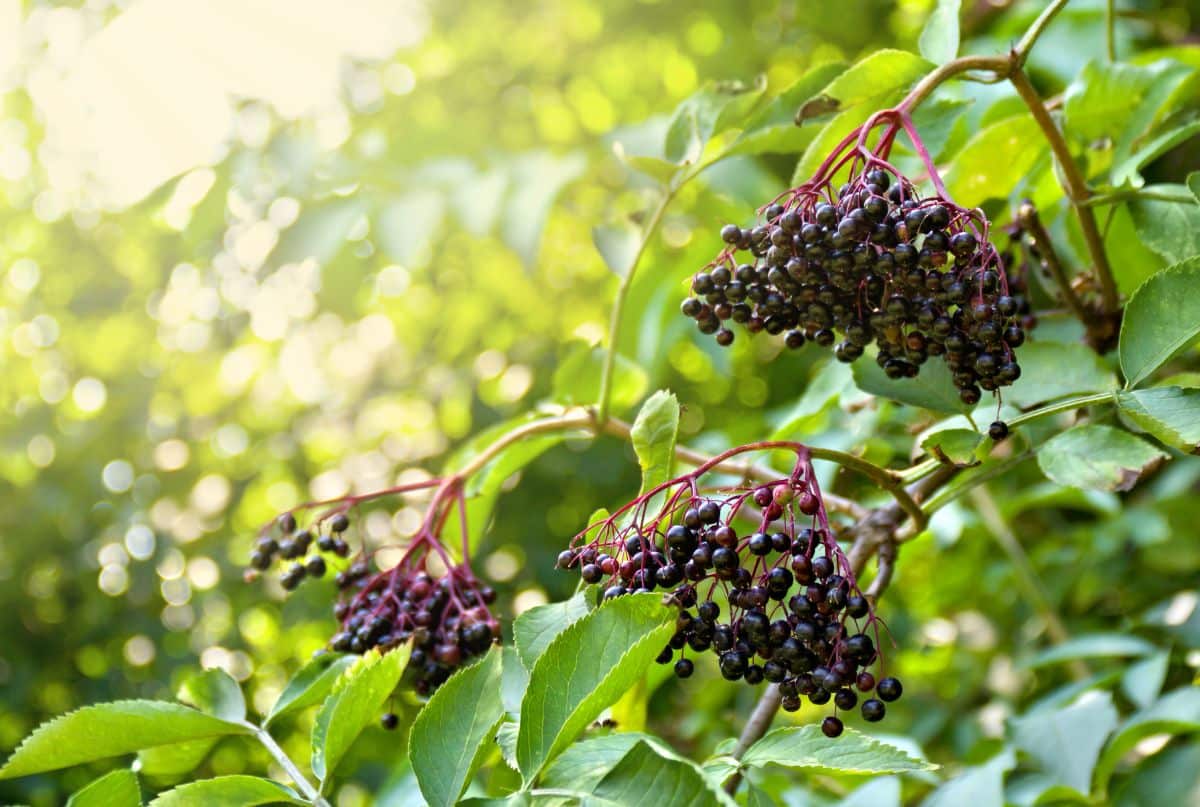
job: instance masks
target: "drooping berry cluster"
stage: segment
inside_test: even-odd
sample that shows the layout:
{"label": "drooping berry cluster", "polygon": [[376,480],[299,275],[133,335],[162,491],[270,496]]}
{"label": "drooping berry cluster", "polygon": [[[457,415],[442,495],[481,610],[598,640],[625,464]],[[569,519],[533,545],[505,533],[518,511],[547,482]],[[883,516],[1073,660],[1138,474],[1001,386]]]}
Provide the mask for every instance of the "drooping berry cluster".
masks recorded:
{"label": "drooping berry cluster", "polygon": [[[580,534],[558,558],[558,567],[577,571],[585,583],[604,585],[604,598],[660,589],[681,608],[674,635],[657,660],[673,664],[680,678],[692,676],[695,662],[687,655],[713,650],[725,679],[778,683],[786,710],[798,710],[803,695],[816,705],[833,701],[836,709],[854,709],[863,693],[861,713],[868,722],[883,719],[886,702],[900,696],[900,682],[892,677],[877,681],[869,670],[879,659],[879,623],[829,525],[817,481],[805,447],[790,443],[751,446],[721,455],[714,464],[742,451],[763,447],[790,448],[798,457],[789,477],[761,485],[706,489],[699,485],[712,463],[646,493],[610,517]],[[822,725],[829,737],[841,734],[841,720],[834,715]]]}
{"label": "drooping berry cluster", "polygon": [[[682,312],[724,347],[735,339],[729,322],[741,324],[750,333],[784,334],[785,345],[797,349],[809,341],[832,348],[839,361],[853,362],[875,343],[877,362],[891,379],[915,377],[929,357],[943,357],[965,404],[976,404],[984,391],[995,391],[1014,382],[1021,373],[1014,351],[1026,339],[1021,317],[1029,313],[1027,301],[1009,283],[1003,260],[989,239],[989,223],[981,211],[961,208],[951,201],[906,113],[888,109],[847,136],[808,182],[788,191],[760,211],[762,222],[749,230],[730,223],[720,231],[727,247],[691,281],[692,294],[682,305]],[[887,160],[894,138],[903,127],[926,163],[936,193],[926,197]],[[865,145],[872,128],[887,124],[874,150]],[[833,180],[845,168],[848,180],[835,190]]]}
{"label": "drooping berry cluster", "polygon": [[[495,590],[479,582],[469,565],[465,503],[461,479],[454,477],[445,480],[435,479],[358,496],[306,504],[280,516],[261,530],[251,557],[250,579],[270,567],[277,557],[287,560],[303,557],[315,540],[318,551],[333,554],[344,567],[333,576],[341,595],[333,610],[340,628],[330,641],[331,650],[360,654],[376,648],[385,653],[411,642],[411,655],[405,675],[419,694],[429,694],[467,660],[486,652],[500,637],[500,624],[487,608],[496,598]],[[352,551],[343,536],[350,523],[347,513],[353,506],[370,499],[437,487],[420,527],[410,539],[398,563],[386,569],[373,568],[375,555],[360,552],[345,565]],[[318,553],[285,569],[280,580],[285,589],[295,589],[305,577],[323,577],[327,571],[326,562]],[[461,562],[453,560],[439,538],[448,517],[457,509],[463,541]],[[315,519],[313,529],[298,527],[294,512],[333,505]],[[397,725],[396,715],[384,715],[384,727]]]}

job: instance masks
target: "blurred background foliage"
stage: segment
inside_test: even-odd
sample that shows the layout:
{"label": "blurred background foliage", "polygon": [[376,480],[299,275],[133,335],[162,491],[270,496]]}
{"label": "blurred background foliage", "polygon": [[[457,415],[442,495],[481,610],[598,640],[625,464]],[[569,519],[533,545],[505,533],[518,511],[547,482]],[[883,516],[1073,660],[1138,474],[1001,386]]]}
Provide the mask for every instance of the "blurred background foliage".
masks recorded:
{"label": "blurred background foliage", "polygon": [[[46,74],[69,73],[94,43],[147,3],[11,3],[4,12],[20,57],[3,67],[0,168],[0,749],[8,750],[44,718],[99,699],[169,696],[183,674],[201,664],[230,670],[260,710],[331,632],[332,583],[306,585],[286,601],[275,581],[241,582],[253,530],[287,506],[437,473],[447,454],[471,435],[548,402],[590,401],[616,281],[592,246],[591,226],[646,208],[653,185],[613,156],[661,133],[672,108],[707,80],[764,77],[774,93],[819,63],[851,61],[882,47],[913,49],[932,2],[871,0],[693,3],[653,0],[401,3],[401,34],[365,55],[348,46],[331,58],[335,96],[314,107],[277,104],[251,84],[236,89],[215,155],[115,191],[122,165],[54,115]],[[765,338],[720,351],[676,314],[686,279],[716,251],[718,228],[787,186],[796,151],[728,159],[687,187],[670,211],[629,298],[619,396],[624,417],[646,391],[669,386],[684,404],[683,439],[709,450],[777,435],[866,453],[874,462],[903,466],[928,415],[856,392],[845,374],[823,374],[831,393],[805,395],[826,357],[812,348],[785,357]],[[1045,643],[1045,621],[992,535],[998,527],[971,498],[942,511],[930,531],[906,549],[884,607],[909,695],[886,725],[950,768],[987,758],[1000,744],[1006,719],[1067,681],[1063,669],[1026,663]],[[1024,544],[1049,600],[1072,633],[1137,631],[1170,656],[1168,687],[1189,681],[1200,664],[1195,492],[1200,464],[1175,462],[1131,494],[1082,493],[1045,482],[1031,463],[990,485],[1001,518]],[[552,572],[553,557],[593,510],[628,499],[639,479],[629,447],[607,438],[557,446],[510,481],[491,521],[477,525],[477,568],[500,589],[502,614],[568,595],[574,580]],[[748,687],[704,685],[715,673],[703,669],[700,683],[666,684],[651,705],[650,723],[682,751],[704,755],[738,730],[755,697]],[[1045,95],[1060,93],[1103,47],[1103,2],[1074,2],[1035,50],[1030,69]],[[1121,52],[1168,46],[1195,67],[1198,17],[1186,4],[1138,0],[1119,25]],[[1018,37],[1041,3],[964,2],[964,52],[1000,52]],[[376,734],[356,747],[362,763],[339,803],[358,804],[400,765],[399,736]],[[998,188],[987,209],[1003,222],[1019,193],[1041,194],[1067,257],[1075,255],[1047,158],[1030,167],[1024,188]],[[366,507],[354,527],[367,546],[393,544],[416,525],[419,499]],[[1010,89],[959,84],[944,96],[971,100],[947,142],[1015,109]],[[1124,243],[1116,269],[1124,291],[1168,261],[1137,244],[1123,211],[1109,236]],[[93,771],[0,783],[0,799],[54,804]],[[264,15],[231,45],[303,58],[288,26]],[[123,123],[138,137],[169,138],[191,87]],[[1200,167],[1192,140],[1142,170],[1152,182]],[[208,758],[207,771],[231,774],[266,764],[233,741]],[[134,71],[92,77],[120,98],[141,80]],[[872,503],[879,492],[839,475],[833,489]],[[1185,766],[1196,750],[1182,745],[1155,764]],[[1049,316],[1046,338],[1078,338]],[[124,156],[130,171],[158,157],[145,151]],[[263,62],[265,72],[287,71],[286,61]],[[84,154],[66,172],[62,151]],[[1121,673],[1104,662],[1088,673]]]}

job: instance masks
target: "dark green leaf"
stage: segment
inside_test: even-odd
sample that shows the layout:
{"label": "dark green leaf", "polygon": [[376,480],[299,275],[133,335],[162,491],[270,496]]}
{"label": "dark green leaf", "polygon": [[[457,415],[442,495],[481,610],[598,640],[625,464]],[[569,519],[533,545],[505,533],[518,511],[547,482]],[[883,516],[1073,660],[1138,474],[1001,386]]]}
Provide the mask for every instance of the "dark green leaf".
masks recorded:
{"label": "dark green leaf", "polygon": [[1190,453],[1200,453],[1200,389],[1187,389],[1171,386],[1119,392],[1117,399],[1121,414],[1165,444]]}
{"label": "dark green leaf", "polygon": [[1153,653],[1157,650],[1156,646],[1140,638],[1126,634],[1092,634],[1077,636],[1039,653],[1027,662],[1025,666],[1033,668],[1051,665],[1077,659],[1096,658],[1120,658],[1134,656],[1143,656]]}
{"label": "dark green leaf", "polygon": [[488,748],[504,712],[500,691],[502,650],[494,646],[480,661],[456,673],[438,689],[418,714],[412,726],[409,739],[410,760],[423,794],[430,805],[452,805],[456,803]]}
{"label": "dark green leaf", "polygon": [[[565,358],[560,361],[555,371],[553,381],[553,400],[568,405],[591,405],[598,399],[605,350],[599,347],[577,342],[569,350]],[[633,361],[619,353],[616,357],[612,385],[612,407],[615,413],[624,413],[645,396],[649,381],[646,372]]]}
{"label": "dark green leaf", "polygon": [[676,439],[678,434],[680,409],[676,395],[661,389],[653,395],[643,404],[631,429],[630,437],[642,470],[642,489],[643,493],[671,478]]}
{"label": "dark green leaf", "polygon": [[695,765],[680,759],[661,755],[645,741],[639,741],[626,753],[613,769],[609,771],[593,790],[596,795],[618,804],[692,805],[714,804],[733,806],[735,802],[718,786],[706,779]]}
{"label": "dark green leaf", "polygon": [[1011,750],[1006,749],[983,765],[972,767],[938,787],[922,803],[922,807],[960,807],[965,804],[974,807],[1004,807],[1006,803],[1004,795],[1004,776],[1016,767],[1016,758]]}
{"label": "dark green leaf", "polygon": [[622,278],[628,275],[631,270],[640,250],[642,239],[642,232],[632,224],[623,223],[615,225],[597,226],[592,229],[593,242],[610,271]]}
{"label": "dark green leaf", "polygon": [[1021,377],[1008,389],[1004,390],[1004,400],[1024,409],[1065,397],[1114,390],[1119,386],[1115,375],[1100,356],[1085,345],[1073,343],[1039,342],[1027,343],[1016,351],[1016,357],[1022,369]]}
{"label": "dark green leaf", "polygon": [[245,698],[237,681],[222,669],[212,668],[191,676],[185,681],[177,695],[179,700],[224,720],[235,722],[244,720],[246,713]]}
{"label": "dark green leaf", "polygon": [[141,749],[199,739],[247,733],[246,727],[224,721],[182,705],[166,702],[142,700],[126,700],[84,707],[44,723],[22,742],[0,770],[0,779],[13,778],[135,752]]}
{"label": "dark green leaf", "polygon": [[369,725],[375,722],[398,683],[408,661],[410,645],[403,645],[386,654],[374,650],[363,656],[339,678],[317,713],[312,731],[312,770],[324,787],[328,785],[335,769],[358,735]]}
{"label": "dark green leaf", "polygon": [[920,445],[928,453],[943,463],[961,467],[978,464],[979,460],[975,454],[985,436],[978,432],[968,429],[951,428],[934,432],[923,439]]}
{"label": "dark green leaf", "polygon": [[1156,468],[1167,456],[1164,452],[1142,439],[1122,430],[1103,425],[1083,424],[1055,436],[1038,449],[1038,464],[1047,477],[1062,485],[1097,490],[1126,491],[1132,488],[1144,474]]}
{"label": "dark green leaf", "polygon": [[65,807],[140,807],[142,803],[140,788],[136,774],[131,770],[119,769],[99,778],[71,796]]}
{"label": "dark green leaf", "polygon": [[760,76],[751,84],[736,82],[720,82],[707,84],[680,103],[673,114],[666,133],[664,152],[667,159],[678,164],[696,162],[710,138],[729,128],[740,127],[759,100],[766,86],[765,78]]}
{"label": "dark green leaf", "polygon": [[1134,198],[1128,204],[1137,233],[1141,242],[1168,261],[1175,263],[1200,254],[1200,206],[1183,185],[1153,185],[1146,187],[1147,191],[1166,195],[1178,193],[1185,197],[1185,201],[1175,202],[1144,198]]}
{"label": "dark green leaf", "polygon": [[1092,690],[1068,707],[1059,710],[1036,713],[1012,720],[1013,740],[1017,747],[1029,754],[1054,781],[1085,795],[1089,793],[1093,770],[1106,739],[1118,724],[1118,715],[1110,693]]}
{"label": "dark green leaf", "polygon": [[1127,303],[1121,329],[1119,348],[1120,362],[1127,386],[1136,387],[1152,373],[1195,341],[1200,331],[1200,296],[1194,292],[1200,285],[1200,256],[1179,263],[1151,277],[1138,289]]}
{"label": "dark green leaf", "polygon": [[326,653],[311,660],[289,681],[271,708],[263,724],[268,725],[281,716],[318,704],[326,697],[336,681],[346,669],[354,663],[355,656]]}
{"label": "dark green leaf", "polygon": [[760,767],[767,764],[776,764],[788,767],[830,772],[851,773],[894,773],[933,770],[936,766],[913,757],[903,750],[848,728],[836,742],[831,742],[814,723],[800,727],[788,727],[773,730],[749,748],[742,758],[742,764],[749,767]]}
{"label": "dark green leaf", "polygon": [[628,595],[608,601],[558,635],[534,665],[522,705],[516,758],[527,784],[605,708],[617,700],[644,672],[665,645],[673,630],[676,611],[661,604],[661,594],[648,593],[641,595]]}
{"label": "dark green leaf", "polygon": [[864,357],[852,365],[855,383],[862,391],[902,403],[941,412],[955,413],[970,411],[969,407],[962,402],[949,371],[942,362],[930,362],[923,366],[917,378],[890,379],[876,363],[873,354]]}
{"label": "dark green leaf", "polygon": [[[1023,114],[1002,120],[982,129],[965,144],[944,173],[945,184],[951,196],[957,203],[966,207],[976,207],[993,198],[1005,198],[1017,187],[1048,149],[1039,127],[1030,114]],[[999,154],[1005,155],[1003,159],[996,159]]]}
{"label": "dark green leaf", "polygon": [[263,805],[284,803],[299,805],[310,804],[291,789],[269,779],[245,775],[228,775],[186,784],[161,794],[150,803],[149,807],[210,807],[214,805],[224,805],[228,807],[253,807]]}
{"label": "dark green leaf", "polygon": [[959,46],[959,16],[961,0],[937,0],[935,7],[926,22],[919,37],[919,48],[922,56],[934,63],[941,64],[951,60],[957,55]]}
{"label": "dark green leaf", "polygon": [[1186,184],[1193,197],[1197,203],[1200,203],[1200,171],[1199,171],[1188,174]]}
{"label": "dark green leaf", "polygon": [[520,614],[513,623],[513,640],[525,669],[532,669],[535,663],[552,641],[567,627],[587,615],[589,606],[584,594],[581,591],[566,601],[537,606]]}

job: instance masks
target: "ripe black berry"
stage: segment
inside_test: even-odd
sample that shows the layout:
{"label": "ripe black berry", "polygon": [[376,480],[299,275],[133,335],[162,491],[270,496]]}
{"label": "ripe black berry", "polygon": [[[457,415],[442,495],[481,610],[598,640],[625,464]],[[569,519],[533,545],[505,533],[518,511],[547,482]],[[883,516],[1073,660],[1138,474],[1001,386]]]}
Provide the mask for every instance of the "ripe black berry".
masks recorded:
{"label": "ripe black berry", "polygon": [[693,662],[688,659],[679,659],[674,666],[674,672],[677,677],[682,678],[687,678],[692,675],[694,668]]}
{"label": "ripe black berry", "polygon": [[381,716],[381,726],[386,730],[391,731],[397,729],[399,722],[399,718],[394,712],[388,712]]}
{"label": "ripe black berry", "polygon": [[1002,421],[995,421],[989,426],[988,433],[990,438],[995,442],[1003,441],[1009,434],[1009,430],[1007,424]]}
{"label": "ripe black berry", "polygon": [[885,677],[877,682],[876,689],[879,698],[886,702],[891,702],[900,698],[903,689],[901,683],[897,678],[891,677]]}
{"label": "ripe black berry", "polygon": [[830,738],[835,738],[843,734],[844,726],[841,720],[834,716],[828,716],[822,721],[821,728],[823,733]]}
{"label": "ripe black berry", "polygon": [[872,698],[863,702],[861,709],[861,713],[864,719],[869,722],[877,722],[883,719],[886,713],[886,708],[884,703],[880,700]]}
{"label": "ripe black berry", "polygon": [[326,572],[326,564],[324,559],[317,554],[308,558],[305,562],[304,567],[308,575],[317,578],[323,577]]}

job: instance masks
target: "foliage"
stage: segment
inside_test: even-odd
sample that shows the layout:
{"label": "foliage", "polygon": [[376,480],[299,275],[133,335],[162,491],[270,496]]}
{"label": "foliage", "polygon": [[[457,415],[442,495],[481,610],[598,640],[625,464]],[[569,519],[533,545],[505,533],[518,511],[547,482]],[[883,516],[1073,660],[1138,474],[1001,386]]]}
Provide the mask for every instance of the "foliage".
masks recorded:
{"label": "foliage", "polygon": [[[333,117],[298,117],[254,98],[240,102],[241,134],[211,167],[195,166],[124,209],[101,209],[86,187],[63,193],[39,87],[61,52],[48,33],[13,73],[0,140],[4,237],[0,239],[1,491],[0,536],[0,801],[36,804],[246,804],[734,803],[726,785],[748,804],[1186,803],[1200,793],[1195,736],[1200,729],[1200,555],[1194,539],[1200,444],[1198,70],[1194,11],[1167,1],[986,4],[846,0],[832,12],[769,2],[710,4],[577,1],[564,4],[411,4],[428,31],[405,51],[348,65],[344,99]],[[719,349],[678,313],[690,279],[713,255],[723,223],[751,224],[756,206],[808,177],[846,133],[919,88],[911,118],[957,203],[982,208],[995,233],[1022,224],[1011,271],[1023,273],[1039,323],[1019,353],[1024,374],[1000,400],[964,406],[939,362],[896,382],[865,357],[848,369],[814,346],[790,352],[764,334]],[[884,734],[857,720],[836,740],[815,730],[828,710],[805,705],[735,743],[763,689],[728,684],[698,655],[694,677],[680,682],[652,662],[674,630],[677,609],[651,594],[599,599],[552,568],[568,539],[675,474],[673,467],[767,438],[810,445],[821,482],[849,551],[860,520],[883,527],[886,547],[862,576],[891,637],[885,663],[906,681]],[[446,544],[497,590],[505,640],[423,699],[402,682],[409,646],[358,659],[329,652],[331,581],[311,581],[287,598],[272,574],[252,586],[239,581],[258,527],[299,503],[461,474],[467,535],[450,519]],[[415,491],[359,503],[350,533],[386,569],[430,498]],[[27,29],[101,31],[124,11],[25,4]],[[1032,114],[1019,84],[1004,79],[1012,46],[1049,113]],[[929,188],[919,151],[901,135],[888,160]],[[786,457],[763,451],[759,468],[784,477]],[[969,53],[984,61],[927,84]],[[398,714],[396,734],[375,727],[382,711]],[[1044,233],[1018,214],[1028,199]],[[1006,422],[1008,437],[987,436],[991,420]]]}

